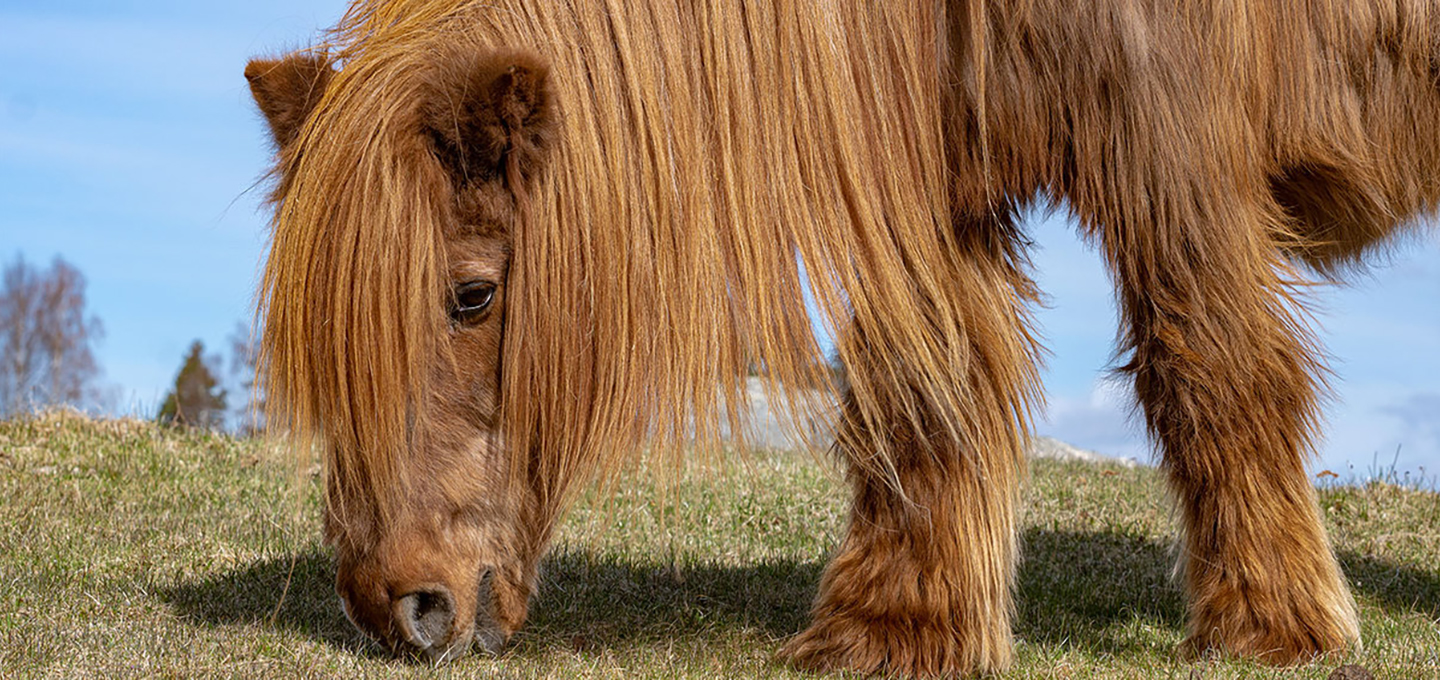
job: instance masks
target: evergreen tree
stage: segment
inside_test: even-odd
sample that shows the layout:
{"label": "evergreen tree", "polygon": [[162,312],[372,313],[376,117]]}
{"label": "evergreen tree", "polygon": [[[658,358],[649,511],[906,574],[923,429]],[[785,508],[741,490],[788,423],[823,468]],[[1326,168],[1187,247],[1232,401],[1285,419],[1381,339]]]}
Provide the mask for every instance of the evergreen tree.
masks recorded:
{"label": "evergreen tree", "polygon": [[205,357],[203,343],[198,340],[193,343],[177,376],[174,387],[167,395],[156,418],[161,424],[210,429],[219,429],[224,426],[226,414],[226,391],[221,388],[213,367],[219,362],[217,357]]}

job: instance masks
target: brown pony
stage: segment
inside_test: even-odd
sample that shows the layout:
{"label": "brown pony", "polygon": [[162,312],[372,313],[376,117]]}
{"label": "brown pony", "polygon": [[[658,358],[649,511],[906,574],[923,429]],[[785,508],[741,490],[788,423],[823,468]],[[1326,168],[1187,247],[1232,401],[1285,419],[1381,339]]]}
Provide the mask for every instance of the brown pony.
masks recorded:
{"label": "brown pony", "polygon": [[[1192,653],[1213,648],[1284,664],[1360,643],[1355,607],[1323,531],[1304,465],[1315,433],[1322,369],[1300,300],[1302,270],[1334,275],[1436,204],[1440,181],[1440,4],[1430,0],[1323,2],[1300,0],[937,0],[933,1],[653,0],[358,0],[323,50],[251,63],[245,73],[280,147],[273,244],[263,283],[264,357],[274,422],[305,449],[322,446],[327,464],[327,536],[338,556],[338,590],[352,622],[394,648],[448,659],[478,643],[493,652],[523,623],[541,555],[572,492],[640,450],[672,451],[709,443],[742,419],[745,367],[762,364],[773,388],[801,393],[819,384],[843,393],[837,450],[855,496],[848,533],[821,582],[812,624],[782,652],[797,665],[931,676],[993,671],[1010,662],[1016,544],[1015,507],[1029,414],[1038,401],[1037,346],[1026,308],[1036,299],[1016,211],[1038,195],[1066,203],[1105,255],[1120,293],[1125,366],[1182,511]],[[810,286],[849,376],[843,389],[828,382],[802,299]]]}

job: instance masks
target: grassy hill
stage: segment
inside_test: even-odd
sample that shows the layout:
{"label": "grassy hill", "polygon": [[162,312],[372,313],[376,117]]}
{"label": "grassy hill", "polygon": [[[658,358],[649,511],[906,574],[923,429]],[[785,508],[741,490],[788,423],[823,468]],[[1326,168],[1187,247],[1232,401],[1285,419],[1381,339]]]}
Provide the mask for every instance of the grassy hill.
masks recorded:
{"label": "grassy hill", "polygon": [[[825,559],[843,530],[844,498],[835,471],[801,454],[762,452],[687,471],[663,487],[637,472],[604,501],[593,493],[568,516],[548,563],[528,626],[500,659],[470,657],[441,669],[391,659],[351,630],[335,601],[329,555],[319,540],[319,500],[313,471],[299,471],[264,443],[166,430],[133,421],[93,422],[75,416],[54,415],[23,422],[0,423],[0,677],[433,677],[534,678],[806,677],[771,660],[782,639],[799,631]],[[1173,525],[1160,478],[1150,469],[1037,460],[1033,467],[1023,512],[1025,561],[1019,574],[1018,663],[1004,678],[1326,678],[1341,662],[1363,664],[1379,678],[1440,678],[1440,494],[1381,482],[1329,487],[1322,494],[1323,510],[1362,608],[1365,651],[1286,672],[1221,658],[1186,664],[1171,651],[1183,636],[1184,598],[1171,580]]]}

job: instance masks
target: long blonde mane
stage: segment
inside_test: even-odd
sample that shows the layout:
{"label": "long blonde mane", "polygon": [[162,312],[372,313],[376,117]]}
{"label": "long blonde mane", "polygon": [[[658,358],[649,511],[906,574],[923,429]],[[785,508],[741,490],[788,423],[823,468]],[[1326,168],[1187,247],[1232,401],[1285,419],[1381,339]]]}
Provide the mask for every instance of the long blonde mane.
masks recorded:
{"label": "long blonde mane", "polygon": [[[763,0],[544,2],[529,0],[360,0],[337,27],[331,48],[343,66],[289,157],[264,290],[268,379],[280,426],[304,442],[324,441],[343,484],[376,497],[380,513],[406,483],[398,465],[419,410],[427,364],[445,353],[442,276],[451,187],[412,129],[422,74],[444,43],[533,50],[547,61],[561,133],[513,239],[503,370],[504,433],[509,447],[556,496],[596,469],[611,469],[633,451],[712,441],[741,418],[746,368],[758,364],[774,387],[794,392],[832,386],[803,302],[807,284],[852,376],[849,387],[876,474],[892,466],[889,439],[901,427],[916,440],[1015,451],[1024,426],[993,427],[994,418],[1019,423],[1035,390],[1028,343],[967,314],[980,307],[1023,316],[1022,291],[997,290],[956,261],[962,245],[952,202],[943,94],[955,88],[945,3]],[[968,413],[980,387],[966,380],[979,349],[1010,359],[994,362],[1015,387],[1001,413]],[[1012,441],[978,441],[987,432],[1013,432]]]}

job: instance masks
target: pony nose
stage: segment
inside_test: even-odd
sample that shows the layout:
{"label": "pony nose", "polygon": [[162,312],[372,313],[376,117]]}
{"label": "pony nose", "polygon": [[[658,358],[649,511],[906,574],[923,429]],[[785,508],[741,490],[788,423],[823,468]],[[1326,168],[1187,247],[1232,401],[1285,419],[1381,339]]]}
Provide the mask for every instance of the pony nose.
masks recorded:
{"label": "pony nose", "polygon": [[455,618],[456,603],[450,592],[441,586],[408,594],[395,600],[393,615],[405,641],[429,657],[444,656],[449,650],[451,633]]}

